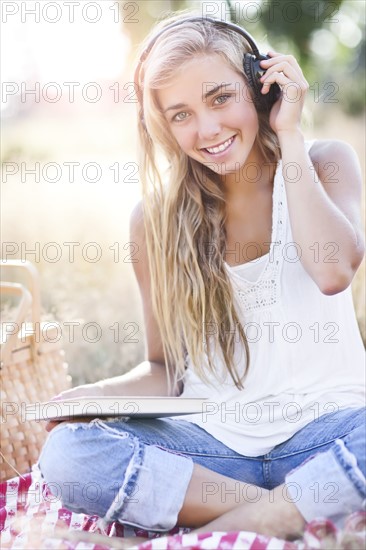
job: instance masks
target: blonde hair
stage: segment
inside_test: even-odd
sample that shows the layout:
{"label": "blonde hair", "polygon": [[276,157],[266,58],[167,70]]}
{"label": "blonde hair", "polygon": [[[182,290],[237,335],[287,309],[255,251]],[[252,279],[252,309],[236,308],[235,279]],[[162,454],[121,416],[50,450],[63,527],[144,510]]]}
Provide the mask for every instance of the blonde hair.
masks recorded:
{"label": "blonde hair", "polygon": [[[151,280],[153,309],[160,329],[168,375],[174,372],[174,385],[183,377],[189,357],[198,376],[207,383],[209,372],[219,379],[215,364],[215,354],[221,353],[228,372],[237,388],[241,389],[250,362],[248,341],[235,309],[232,288],[224,264],[224,253],[226,245],[226,202],[220,175],[184,154],[171,134],[165,118],[158,104],[156,91],[166,86],[183,64],[194,56],[218,54],[239,74],[243,74],[242,64],[243,54],[248,48],[245,39],[235,32],[203,20],[196,22],[185,21],[187,12],[165,20],[154,29],[152,36],[163,26],[181,20],[179,27],[166,31],[157,40],[143,64],[140,73],[140,83],[143,99],[143,118],[139,118],[140,162],[145,230]],[[266,162],[278,162],[279,147],[276,135],[269,126],[268,114],[258,113],[259,127],[256,143]],[[234,364],[235,341],[238,335],[245,349],[245,362],[239,367]],[[158,169],[158,160],[161,152],[169,162],[168,179],[164,181]],[[143,47],[152,39],[150,35]],[[209,334],[206,342],[206,328]]]}

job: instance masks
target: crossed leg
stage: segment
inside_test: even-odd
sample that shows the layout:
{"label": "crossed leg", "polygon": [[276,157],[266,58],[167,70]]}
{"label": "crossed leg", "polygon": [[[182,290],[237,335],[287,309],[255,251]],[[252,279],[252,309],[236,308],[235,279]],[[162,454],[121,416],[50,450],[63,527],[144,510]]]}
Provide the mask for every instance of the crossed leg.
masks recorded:
{"label": "crossed leg", "polygon": [[[199,465],[194,465],[193,474],[189,484],[183,506],[178,517],[178,524],[183,526],[198,527],[193,533],[200,533],[212,531],[230,531],[245,530],[282,538],[296,538],[301,535],[305,527],[305,521],[296,507],[287,496],[284,484],[271,491],[238,481],[216,473]],[[204,502],[202,497],[207,483],[217,484],[218,487],[225,486],[225,494],[219,490]],[[242,499],[238,502],[239,493]]]}

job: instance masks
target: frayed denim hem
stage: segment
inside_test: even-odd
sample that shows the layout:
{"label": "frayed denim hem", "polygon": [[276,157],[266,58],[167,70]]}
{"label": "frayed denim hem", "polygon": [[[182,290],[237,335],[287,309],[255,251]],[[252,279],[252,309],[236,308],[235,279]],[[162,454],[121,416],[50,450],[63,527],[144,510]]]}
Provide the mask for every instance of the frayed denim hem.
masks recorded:
{"label": "frayed denim hem", "polygon": [[[176,525],[179,512],[181,510],[193,470],[193,461],[179,454],[169,452],[154,446],[141,446],[138,439],[134,437],[135,450],[127,469],[121,489],[112,503],[104,519],[108,522],[116,521],[140,528],[156,531],[166,531],[171,529]],[[144,523],[141,523],[141,518],[144,518]],[[169,491],[167,495],[167,487],[169,487]]]}
{"label": "frayed denim hem", "polygon": [[[291,499],[307,522],[319,517],[325,517],[332,520],[339,528],[343,527],[343,520],[348,514],[365,508],[366,486],[366,481],[361,471],[358,467],[356,457],[347,449],[342,440],[337,439],[333,447],[324,453],[320,453],[311,458],[289,473],[286,477],[286,487]],[[324,484],[324,472],[327,472],[326,480]]]}

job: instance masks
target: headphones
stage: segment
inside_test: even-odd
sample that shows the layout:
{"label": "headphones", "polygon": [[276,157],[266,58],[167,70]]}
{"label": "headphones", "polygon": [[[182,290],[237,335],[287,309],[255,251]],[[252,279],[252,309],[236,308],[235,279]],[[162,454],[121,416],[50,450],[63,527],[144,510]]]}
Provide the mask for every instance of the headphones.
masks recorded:
{"label": "headphones", "polygon": [[243,70],[252,93],[254,105],[258,111],[265,112],[269,112],[274,103],[279,97],[281,93],[281,89],[277,83],[272,84],[268,93],[264,95],[261,93],[262,85],[260,79],[266,71],[260,65],[260,61],[270,58],[267,55],[260,54],[257,46],[252,36],[238,25],[215,19],[208,17],[193,17],[177,21],[164,27],[155,35],[147,46],[143,51],[138,62],[135,72],[134,77],[135,90],[140,108],[140,116],[143,124],[145,127],[142,106],[142,101],[143,95],[139,80],[140,72],[143,63],[146,59],[159,37],[167,31],[188,22],[199,22],[203,23],[207,21],[217,26],[231,30],[243,36],[253,51],[244,53],[243,60]]}

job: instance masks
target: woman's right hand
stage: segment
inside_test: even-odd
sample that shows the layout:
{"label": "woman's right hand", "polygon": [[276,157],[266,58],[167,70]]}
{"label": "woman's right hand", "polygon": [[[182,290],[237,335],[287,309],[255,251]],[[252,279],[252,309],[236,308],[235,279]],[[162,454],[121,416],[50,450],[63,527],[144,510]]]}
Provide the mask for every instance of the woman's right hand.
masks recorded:
{"label": "woman's right hand", "polygon": [[[86,384],[78,386],[62,392],[50,399],[50,401],[57,401],[69,399],[74,399],[80,397],[100,397],[104,395],[102,387],[97,383],[91,384]],[[50,432],[50,431],[63,421],[48,421],[45,427],[46,431]]]}

